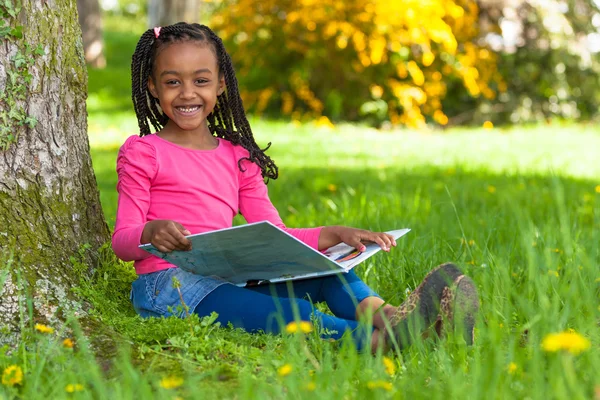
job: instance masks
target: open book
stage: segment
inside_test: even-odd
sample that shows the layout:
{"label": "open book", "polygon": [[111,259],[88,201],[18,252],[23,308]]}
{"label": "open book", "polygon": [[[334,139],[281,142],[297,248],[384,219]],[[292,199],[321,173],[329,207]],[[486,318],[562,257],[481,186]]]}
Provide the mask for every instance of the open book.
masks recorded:
{"label": "open book", "polygon": [[[321,252],[314,249],[267,221],[263,221],[204,233],[186,236],[192,243],[192,250],[163,253],[150,244],[139,245],[143,249],[187,271],[205,276],[216,276],[239,286],[248,286],[265,283],[309,278],[347,272],[382,249],[376,243],[365,243],[366,250],[362,252],[342,243]],[[387,232],[397,239],[409,232],[411,229],[402,229]]]}

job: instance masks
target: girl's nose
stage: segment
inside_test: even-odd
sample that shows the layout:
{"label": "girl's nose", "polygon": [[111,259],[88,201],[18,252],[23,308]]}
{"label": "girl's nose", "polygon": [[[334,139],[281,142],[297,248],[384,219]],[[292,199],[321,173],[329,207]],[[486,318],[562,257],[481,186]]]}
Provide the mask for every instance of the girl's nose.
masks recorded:
{"label": "girl's nose", "polygon": [[181,87],[181,91],[180,96],[181,98],[186,99],[194,98],[196,95],[195,88],[193,84],[183,84]]}

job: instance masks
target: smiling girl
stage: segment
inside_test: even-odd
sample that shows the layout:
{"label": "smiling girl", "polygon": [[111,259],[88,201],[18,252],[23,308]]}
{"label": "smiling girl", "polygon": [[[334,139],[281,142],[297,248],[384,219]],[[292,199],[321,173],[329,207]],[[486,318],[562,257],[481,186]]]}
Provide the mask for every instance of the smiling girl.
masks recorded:
{"label": "smiling girl", "polygon": [[[141,37],[132,58],[132,97],[141,134],[127,138],[118,155],[117,164],[119,200],[112,245],[117,256],[126,261],[133,261],[138,277],[132,284],[131,300],[136,311],[143,317],[183,316],[181,297],[190,310],[202,317],[216,312],[221,325],[231,324],[251,332],[260,331],[278,333],[287,323],[297,320],[316,320],[324,330],[323,337],[338,339],[348,331],[358,349],[376,350],[379,346],[388,347],[394,339],[404,347],[431,326],[440,331],[443,322],[458,323],[468,343],[472,342],[473,326],[478,303],[475,286],[455,265],[445,264],[432,271],[417,290],[399,307],[389,305],[353,273],[294,282],[290,287],[284,283],[246,288],[240,288],[215,277],[192,274],[138,248],[141,243],[152,243],[159,251],[189,250],[191,245],[187,235],[231,227],[234,216],[240,212],[247,222],[269,221],[315,249],[322,250],[343,242],[363,252],[365,242],[375,242],[386,252],[397,243],[388,234],[339,226],[308,228],[286,228],[269,198],[264,179],[277,179],[278,168],[256,143],[243,108],[232,63],[219,37],[204,25],[180,23],[174,25],[147,30]],[[326,301],[334,316],[317,311],[312,302]],[[373,316],[368,326],[358,322],[363,315]],[[455,312],[458,305],[464,312],[458,321]],[[173,277],[181,283],[179,289],[173,288]]]}

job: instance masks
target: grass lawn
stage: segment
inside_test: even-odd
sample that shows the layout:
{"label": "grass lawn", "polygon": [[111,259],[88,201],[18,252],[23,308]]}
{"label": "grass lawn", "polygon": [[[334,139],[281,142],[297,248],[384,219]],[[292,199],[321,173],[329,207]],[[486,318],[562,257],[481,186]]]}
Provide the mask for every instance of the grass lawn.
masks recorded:
{"label": "grass lawn", "polygon": [[[324,342],[314,333],[305,336],[248,334],[192,317],[188,319],[144,320],[136,316],[127,298],[133,276],[131,266],[118,262],[107,251],[92,280],[83,282],[79,291],[88,298],[104,325],[122,337],[117,350],[97,344],[111,362],[98,364],[89,351],[84,338],[74,330],[75,349],[62,345],[66,332],[46,334],[27,328],[28,345],[16,353],[0,356],[0,368],[21,364],[25,373],[22,386],[0,385],[0,398],[181,398],[404,399],[495,398],[542,399],[554,398],[597,399],[600,391],[600,267],[600,166],[597,161],[600,130],[577,125],[522,127],[505,130],[460,129],[445,132],[379,131],[346,125],[331,130],[308,123],[303,125],[252,119],[258,143],[274,142],[269,153],[280,168],[280,178],[268,184],[270,196],[288,226],[299,227],[340,224],[378,230],[413,228],[390,254],[377,254],[355,270],[391,304],[399,304],[432,267],[449,260],[458,263],[475,281],[480,291],[481,311],[476,328],[476,344],[468,348],[452,337],[442,340],[428,339],[403,352],[394,351],[384,355],[359,354],[346,342]],[[116,201],[115,153],[126,137],[137,132],[135,118],[124,98],[123,71],[114,73],[119,86],[99,85],[98,71],[91,71],[89,117],[91,151],[106,219],[113,227]],[[552,333],[568,332],[555,340],[567,350],[548,351]],[[132,41],[124,34],[124,48]]]}

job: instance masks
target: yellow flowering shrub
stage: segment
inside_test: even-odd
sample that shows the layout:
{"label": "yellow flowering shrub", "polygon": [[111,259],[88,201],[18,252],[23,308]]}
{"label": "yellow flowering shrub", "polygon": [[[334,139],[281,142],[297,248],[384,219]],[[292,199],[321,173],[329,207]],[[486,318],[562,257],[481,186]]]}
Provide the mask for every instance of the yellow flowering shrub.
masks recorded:
{"label": "yellow flowering shrub", "polygon": [[289,115],[296,119],[305,116],[314,118],[324,115],[352,120],[360,119],[369,113],[381,113],[394,124],[422,125],[427,115],[443,126],[449,121],[442,109],[442,100],[446,97],[448,80],[461,81],[467,94],[474,97],[494,98],[501,78],[497,71],[495,53],[474,43],[478,33],[478,8],[475,0],[406,0],[401,2],[384,0],[348,0],[343,2],[335,0],[223,0],[212,16],[211,26],[223,39],[233,59],[246,108],[257,113],[269,112]]}

